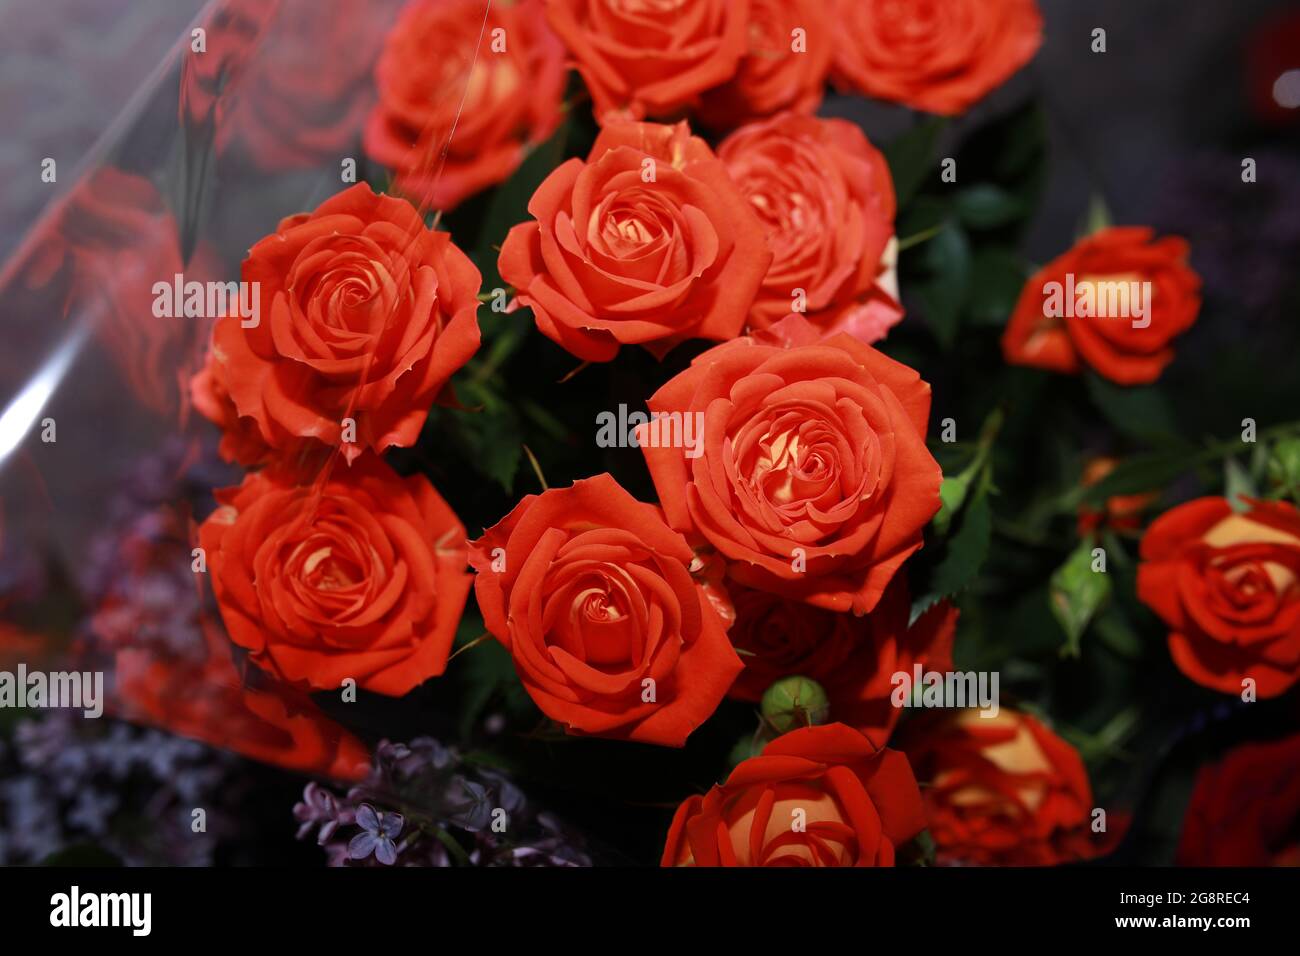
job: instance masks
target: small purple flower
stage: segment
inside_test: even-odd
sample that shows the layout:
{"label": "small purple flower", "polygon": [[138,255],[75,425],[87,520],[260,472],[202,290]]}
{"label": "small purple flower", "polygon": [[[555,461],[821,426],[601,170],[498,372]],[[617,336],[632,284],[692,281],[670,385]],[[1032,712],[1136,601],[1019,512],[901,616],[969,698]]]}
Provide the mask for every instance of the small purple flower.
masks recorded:
{"label": "small purple flower", "polygon": [[294,817],[302,824],[296,834],[298,839],[303,839],[310,831],[313,825],[319,824],[318,844],[323,845],[328,841],[337,827],[342,822],[337,801],[333,793],[314,782],[307,783],[303,796],[303,801],[296,804],[293,809]]}
{"label": "small purple flower", "polygon": [[118,799],[113,794],[101,792],[91,788],[82,788],[66,817],[68,823],[82,829],[95,836],[101,836],[107,831],[110,818],[118,807]]}
{"label": "small purple flower", "polygon": [[348,849],[349,857],[354,860],[364,860],[373,854],[379,863],[390,866],[397,861],[397,848],[394,841],[401,833],[404,823],[403,815],[393,812],[385,813],[376,811],[370,804],[361,804],[356,813],[356,823],[364,830],[350,841]]}
{"label": "small purple flower", "polygon": [[459,776],[454,779],[449,793],[450,803],[450,820],[456,825],[472,833],[484,829],[491,820],[494,808],[491,795],[483,785],[474,781]]}

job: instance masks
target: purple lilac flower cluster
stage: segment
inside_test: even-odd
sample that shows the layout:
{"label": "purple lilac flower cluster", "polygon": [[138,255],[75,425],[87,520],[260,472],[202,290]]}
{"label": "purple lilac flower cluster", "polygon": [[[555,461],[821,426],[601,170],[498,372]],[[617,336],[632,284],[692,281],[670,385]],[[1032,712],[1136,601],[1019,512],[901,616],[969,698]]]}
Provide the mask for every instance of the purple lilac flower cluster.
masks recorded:
{"label": "purple lilac flower cluster", "polygon": [[498,771],[471,765],[454,750],[429,737],[419,737],[406,744],[383,741],[376,749],[374,762],[368,777],[342,796],[313,782],[307,785],[301,802],[294,806],[300,840],[315,832],[331,866],[589,866],[592,862],[579,837],[553,816],[533,806],[518,787]]}
{"label": "purple lilac flower cluster", "polygon": [[93,844],[129,865],[211,866],[217,845],[236,833],[234,807],[238,805],[241,760],[237,756],[158,731],[111,720],[88,721],[67,710],[53,710],[18,723],[10,745],[0,740],[0,865],[34,864],[75,846]]}

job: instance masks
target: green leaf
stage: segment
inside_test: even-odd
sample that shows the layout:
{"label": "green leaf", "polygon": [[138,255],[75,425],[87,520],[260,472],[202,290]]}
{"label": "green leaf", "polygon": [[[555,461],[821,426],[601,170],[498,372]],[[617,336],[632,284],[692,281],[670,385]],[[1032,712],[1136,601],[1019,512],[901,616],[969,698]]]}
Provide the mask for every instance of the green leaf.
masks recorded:
{"label": "green leaf", "polygon": [[1158,440],[1179,433],[1173,408],[1164,392],[1155,386],[1135,387],[1120,386],[1090,371],[1084,377],[1090,399],[1111,425],[1124,434],[1144,440]]}
{"label": "green leaf", "polygon": [[952,215],[952,203],[948,198],[929,195],[920,195],[898,216],[895,232],[900,240],[900,253],[903,242],[921,235],[930,235],[945,223]]}
{"label": "green leaf", "polygon": [[985,486],[981,487],[962,514],[959,528],[947,539],[945,555],[933,570],[928,589],[924,596],[914,601],[910,617],[913,622],[927,610],[942,599],[954,596],[966,588],[975,578],[989,553],[993,523],[992,511]]}
{"label": "green leaf", "polygon": [[1143,648],[1142,640],[1121,611],[1113,605],[1097,615],[1093,626],[1101,642],[1121,657],[1133,660],[1140,658]]}
{"label": "green leaf", "polygon": [[1033,190],[1045,169],[1047,154],[1047,132],[1046,115],[1037,100],[1028,100],[1017,108],[976,129],[962,144],[958,157],[959,175],[964,182],[993,182],[1013,190]]}
{"label": "green leaf", "polygon": [[124,865],[122,860],[110,851],[92,843],[80,843],[67,846],[50,854],[40,861],[40,866],[67,868],[103,868],[120,867]]}
{"label": "green leaf", "polygon": [[919,294],[924,306],[926,318],[943,348],[948,350],[954,344],[959,330],[961,316],[968,297],[971,278],[971,251],[968,239],[959,226],[949,222],[924,248],[925,263],[931,278],[922,287]]}
{"label": "green leaf", "polygon": [[974,254],[967,312],[972,322],[981,325],[1001,327],[1006,324],[1023,290],[1028,272],[1025,262],[1011,250],[995,246],[978,249]]}
{"label": "green leaf", "polygon": [[968,206],[963,220],[970,216],[968,224],[977,229],[993,228],[1022,230],[1036,207],[1045,185],[1048,171],[1045,115],[1037,102],[1030,100],[1020,107],[981,126],[963,140],[957,153],[958,182],[969,186],[974,195],[963,200]]}
{"label": "green leaf", "polygon": [[954,476],[944,477],[940,487],[941,508],[932,520],[936,531],[941,535],[946,534],[953,518],[960,510],[967,496],[974,474],[970,470]]}
{"label": "green leaf", "polygon": [[1099,505],[1111,496],[1136,494],[1160,490],[1187,471],[1201,463],[1206,455],[1198,449],[1182,446],[1169,450],[1136,455],[1124,460],[1101,481],[1086,488],[1076,488],[1066,497],[1065,510],[1071,510],[1080,503]]}
{"label": "green leaf", "polygon": [[1300,487],[1300,438],[1292,437],[1284,437],[1275,443],[1270,450],[1264,442],[1257,443],[1253,471],[1261,480],[1265,477],[1276,486],[1280,494],[1296,497]]}
{"label": "green leaf", "polygon": [[1106,571],[1093,571],[1092,541],[1086,541],[1081,543],[1052,576],[1050,584],[1050,599],[1053,612],[1066,634],[1067,642],[1062,652],[1067,656],[1076,657],[1080,654],[1080,641],[1091,620],[1110,595],[1111,583]]}
{"label": "green leaf", "polygon": [[887,146],[884,151],[892,175],[898,207],[902,207],[916,194],[926,176],[934,172],[934,154],[940,134],[946,124],[946,120],[936,117],[922,120]]}
{"label": "green leaf", "polygon": [[567,115],[551,137],[531,150],[513,174],[495,190],[483,215],[477,246],[472,257],[484,275],[484,289],[494,288],[500,281],[496,270],[497,250],[512,227],[530,219],[526,208],[531,198],[541,184],[561,162],[570,131],[571,120]]}
{"label": "green leaf", "polygon": [[1230,456],[1224,459],[1224,496],[1235,511],[1244,512],[1250,509],[1249,503],[1243,498],[1259,498],[1259,492],[1251,475],[1234,457]]}
{"label": "green leaf", "polygon": [[425,429],[428,434],[439,436],[431,442],[432,447],[445,446],[449,438],[459,454],[480,474],[497,482],[506,492],[510,492],[522,458],[522,436],[518,419],[513,407],[497,399],[484,383],[470,382],[464,386],[467,397],[482,404],[481,410],[434,410]]}
{"label": "green leaf", "polygon": [[957,195],[956,210],[963,223],[975,230],[985,230],[998,228],[1025,216],[1029,210],[1026,200],[994,184],[982,183],[963,190]]}
{"label": "green leaf", "polygon": [[1093,192],[1086,214],[1078,230],[1078,237],[1082,239],[1111,226],[1113,221],[1110,211],[1104,198],[1100,193]]}

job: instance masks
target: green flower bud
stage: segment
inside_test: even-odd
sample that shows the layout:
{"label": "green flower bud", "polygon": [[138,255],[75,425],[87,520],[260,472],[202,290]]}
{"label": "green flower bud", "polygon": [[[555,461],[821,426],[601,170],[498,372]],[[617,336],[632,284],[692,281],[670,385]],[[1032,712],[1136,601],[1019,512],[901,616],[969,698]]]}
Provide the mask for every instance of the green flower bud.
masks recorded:
{"label": "green flower bud", "polygon": [[764,739],[758,739],[752,734],[747,734],[734,745],[728,755],[728,765],[733,768],[746,760],[759,755],[765,744]]}
{"label": "green flower bud", "polygon": [[779,735],[802,727],[825,723],[829,717],[829,701],[825,691],[817,682],[803,676],[791,676],[780,680],[770,686],[762,697],[761,708],[764,719]]}
{"label": "green flower bud", "polygon": [[1300,487],[1300,438],[1285,438],[1275,444],[1268,462],[1268,473],[1271,481],[1287,489]]}

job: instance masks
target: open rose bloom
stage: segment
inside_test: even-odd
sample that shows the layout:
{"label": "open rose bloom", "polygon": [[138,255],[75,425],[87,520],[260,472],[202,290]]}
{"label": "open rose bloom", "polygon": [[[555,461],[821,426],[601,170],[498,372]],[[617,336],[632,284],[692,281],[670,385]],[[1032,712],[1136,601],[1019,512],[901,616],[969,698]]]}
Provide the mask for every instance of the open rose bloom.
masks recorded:
{"label": "open rose bloom", "polygon": [[1224,693],[1240,694],[1248,681],[1262,696],[1276,696],[1300,681],[1300,513],[1285,503],[1257,502],[1241,513],[1222,498],[1206,498],[1190,502],[1164,514],[1151,525],[1143,539],[1138,580],[1139,595],[1169,627],[1169,653],[1182,672],[1196,682]]}
{"label": "open rose bloom", "polygon": [[530,307],[540,331],[580,359],[609,362],[623,345],[641,345],[659,355],[688,338],[727,340],[740,333],[771,256],[756,216],[713,151],[683,123],[675,126],[618,121],[600,132],[586,161],[573,159],[558,167],[540,186],[527,206],[533,220],[514,227],[505,240],[498,263],[502,278],[514,285],[520,303]]}
{"label": "open rose bloom", "polygon": [[898,847],[918,834],[924,825],[920,794],[906,759],[898,752],[879,748],[866,737],[839,723],[792,731],[767,746],[761,754],[740,764],[722,784],[681,804],[674,818],[662,861],[664,866],[894,866]]}
{"label": "open rose bloom", "polygon": [[[1169,28],[1149,3],[1096,20],[1038,0],[5,0],[0,7],[0,628],[0,867],[78,863],[482,867],[643,866],[650,880],[699,879],[675,868],[900,867],[853,890],[874,916],[905,896],[930,924],[964,926],[958,901],[1020,920],[1075,874],[933,874],[932,867],[1117,869],[1137,865],[1294,865],[1300,857],[1300,482],[1299,163],[1293,154],[1300,81],[1292,20],[1259,17],[1259,4],[1197,4],[1197,43],[1156,42]],[[363,878],[329,899],[343,919],[294,921],[301,943],[351,922],[382,940],[443,900]],[[839,913],[805,873],[798,886],[727,913],[728,924],[820,926]],[[630,926],[678,917],[683,894],[633,895],[608,908],[582,890],[564,912],[607,909]],[[320,910],[310,879],[243,894],[296,914]],[[528,927],[516,904],[539,897],[532,882],[493,918]],[[157,914],[208,926],[161,902]]]}
{"label": "open rose bloom", "polygon": [[414,444],[428,406],[445,391],[450,376],[478,350],[479,334],[476,319],[480,274],[446,234],[428,230],[408,201],[374,194],[366,184],[357,184],[308,213],[284,219],[273,234],[252,249],[240,269],[267,321],[252,325],[240,314],[217,319],[207,367],[195,382],[196,404],[232,433],[227,456],[239,459],[254,426],[267,451],[249,461],[324,446],[341,447],[349,463],[364,451]]}
{"label": "open rose bloom", "polygon": [[940,470],[925,445],[930,403],[930,388],[915,372],[842,332],[821,342],[800,315],[784,320],[800,344],[773,345],[742,338],[706,351],[649,399],[650,410],[665,415],[701,415],[703,453],[690,459],[677,448],[642,447],[669,522],[677,529],[699,535],[727,560],[728,575],[739,583],[836,611],[871,611],[904,560],[922,546],[921,530],[939,508]]}
{"label": "open rose bloom", "polygon": [[678,746],[711,714],[741,667],[727,639],[722,619],[688,571],[694,556],[683,537],[668,527],[657,507],[635,501],[606,474],[524,499],[514,511],[471,545],[477,592],[487,628],[508,650],[525,687],[541,709],[570,731]]}
{"label": "open rose bloom", "polygon": [[929,715],[910,729],[902,744],[922,784],[927,825],[937,845],[937,861],[948,864],[1043,866],[1091,858],[1111,846],[1106,833],[1094,834],[1091,789],[1084,765],[1076,751],[1033,717],[1008,710],[993,716],[969,709],[950,716]]}

